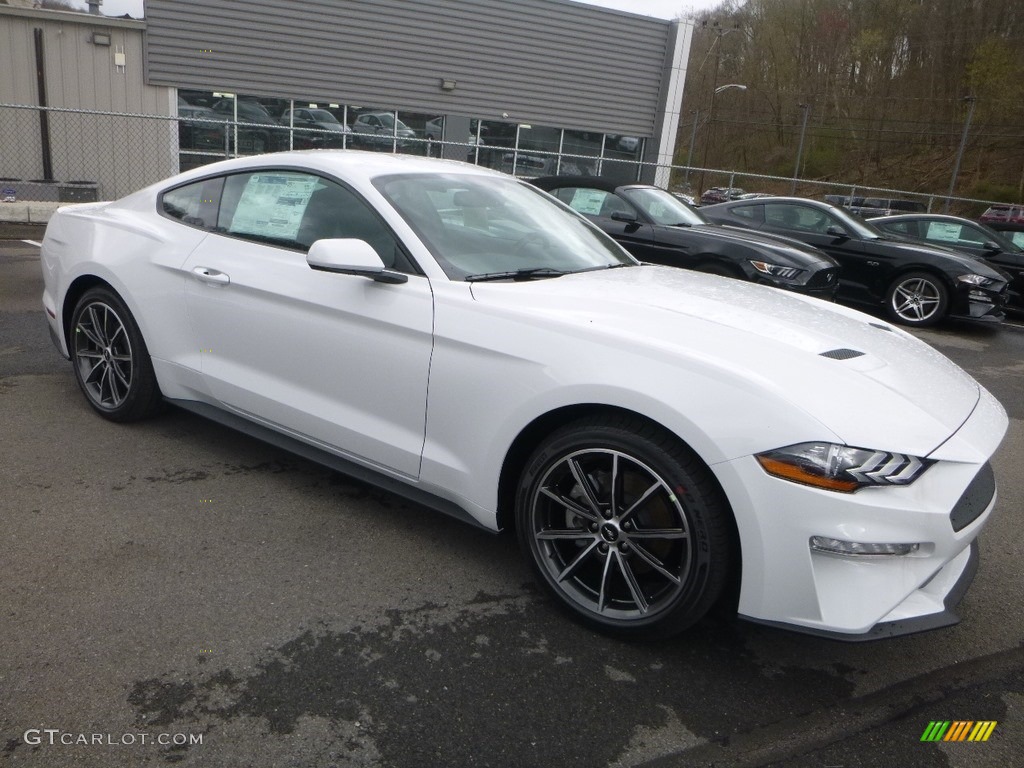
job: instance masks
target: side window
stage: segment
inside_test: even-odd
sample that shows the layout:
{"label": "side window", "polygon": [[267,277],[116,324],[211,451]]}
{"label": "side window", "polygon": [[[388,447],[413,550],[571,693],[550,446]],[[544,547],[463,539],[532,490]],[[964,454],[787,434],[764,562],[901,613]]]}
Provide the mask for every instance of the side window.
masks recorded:
{"label": "side window", "polygon": [[800,229],[800,217],[798,207],[787,204],[765,204],[765,221],[768,226],[788,229]]}
{"label": "side window", "polygon": [[900,222],[888,222],[878,226],[886,232],[913,237],[918,237],[918,232],[916,222],[910,222],[902,221]]}
{"label": "side window", "polygon": [[770,225],[783,228],[818,234],[826,234],[829,226],[842,226],[825,212],[808,206],[784,204],[765,204],[766,219]]}
{"label": "side window", "polygon": [[588,215],[609,217],[614,210],[626,210],[627,206],[613,194],[606,191],[590,188],[568,188],[564,190],[564,196],[560,198],[575,210],[580,213]]}
{"label": "side window", "polygon": [[966,243],[979,245],[987,240],[983,233],[956,222],[947,222],[933,221],[928,223],[926,236],[926,240],[944,244],[951,244]]}
{"label": "side window", "polygon": [[351,191],[334,182],[309,174],[287,171],[264,171],[255,173],[234,175],[227,178],[217,228],[220,233],[268,244],[305,251],[316,241],[322,239],[358,239],[369,242],[387,267],[406,272],[415,272],[412,264],[389,229],[369,205]]}
{"label": "side window", "polygon": [[190,184],[164,192],[159,201],[160,210],[169,217],[190,225],[213,230],[217,222],[217,213],[224,181],[223,176]]}
{"label": "side window", "polygon": [[737,206],[732,209],[731,213],[736,216],[754,221],[761,219],[757,214],[760,206]]}

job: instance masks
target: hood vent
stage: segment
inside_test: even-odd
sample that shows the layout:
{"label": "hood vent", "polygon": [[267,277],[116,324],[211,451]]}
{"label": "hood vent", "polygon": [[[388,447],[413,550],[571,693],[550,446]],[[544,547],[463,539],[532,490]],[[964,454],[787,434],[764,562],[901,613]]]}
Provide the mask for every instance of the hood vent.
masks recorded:
{"label": "hood vent", "polygon": [[855,350],[843,348],[839,348],[820,353],[821,356],[832,359],[839,360],[845,360],[863,356],[865,353]]}

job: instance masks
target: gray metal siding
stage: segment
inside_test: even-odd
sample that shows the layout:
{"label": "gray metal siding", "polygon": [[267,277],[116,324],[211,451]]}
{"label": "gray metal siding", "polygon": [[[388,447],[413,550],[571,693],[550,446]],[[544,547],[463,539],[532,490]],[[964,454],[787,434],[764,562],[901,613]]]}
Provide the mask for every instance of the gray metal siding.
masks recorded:
{"label": "gray metal siding", "polygon": [[[42,29],[45,59],[47,100],[52,107],[153,115],[171,115],[173,91],[143,83],[143,23],[97,17],[84,14],[0,7],[0,104],[38,105],[33,30]],[[177,170],[176,125],[170,121],[140,120],[113,116],[50,112],[49,120],[54,179],[65,182],[84,180],[98,183],[100,197],[114,198],[170,175]],[[0,108],[0,177],[37,179],[43,176],[38,112]],[[111,46],[97,46],[91,42],[94,31],[111,35]],[[124,50],[127,64],[121,72],[114,63],[115,52]],[[116,170],[130,168],[130,176]]]}
{"label": "gray metal siding", "polygon": [[[150,84],[288,98],[324,100],[413,111],[470,115],[487,119],[641,136],[653,135],[672,23],[561,0],[230,0],[147,0],[147,80]],[[458,81],[454,92],[441,91],[441,78]]]}

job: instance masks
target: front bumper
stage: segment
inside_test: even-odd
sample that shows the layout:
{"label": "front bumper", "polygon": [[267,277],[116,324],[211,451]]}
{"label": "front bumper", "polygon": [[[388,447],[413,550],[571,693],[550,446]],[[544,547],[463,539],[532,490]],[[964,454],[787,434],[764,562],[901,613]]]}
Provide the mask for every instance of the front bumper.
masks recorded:
{"label": "front bumper", "polygon": [[988,289],[983,287],[963,286],[959,288],[954,296],[950,312],[950,317],[987,322],[1001,322],[1005,316],[1005,306],[1007,298],[1007,288],[1004,284],[998,291]]}
{"label": "front bumper", "polygon": [[[947,626],[959,620],[952,610],[969,585],[977,567],[976,539],[996,504],[995,485],[988,474],[987,462],[1005,432],[1007,421],[1000,405],[985,391],[968,421],[931,456],[939,460],[909,487],[869,488],[848,495],[803,486],[767,475],[752,456],[722,463],[713,467],[734,509],[742,550],[742,581],[738,611],[741,617],[765,624],[846,640],[867,640]],[[853,542],[919,544],[917,550],[905,555],[843,556],[813,549],[809,540],[816,536]]]}

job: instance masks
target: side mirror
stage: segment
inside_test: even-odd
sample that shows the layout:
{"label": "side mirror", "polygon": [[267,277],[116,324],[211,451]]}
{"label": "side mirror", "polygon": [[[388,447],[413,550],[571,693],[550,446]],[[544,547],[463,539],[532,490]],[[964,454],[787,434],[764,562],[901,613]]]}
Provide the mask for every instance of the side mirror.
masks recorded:
{"label": "side mirror", "polygon": [[1002,248],[996,243],[992,241],[985,241],[982,246],[984,250],[989,252],[996,253],[1002,251]]}
{"label": "side mirror", "polygon": [[322,239],[314,242],[308,252],[306,259],[308,265],[314,270],[367,277],[375,281],[395,284],[407,282],[408,275],[386,268],[380,257],[370,244],[362,240],[354,239]]}
{"label": "side mirror", "polygon": [[826,234],[836,238],[843,239],[849,239],[849,236],[847,232],[841,228],[835,225],[827,227]]}
{"label": "side mirror", "polygon": [[615,211],[611,213],[610,219],[625,223],[637,223],[638,219],[637,215],[633,212],[627,211]]}

